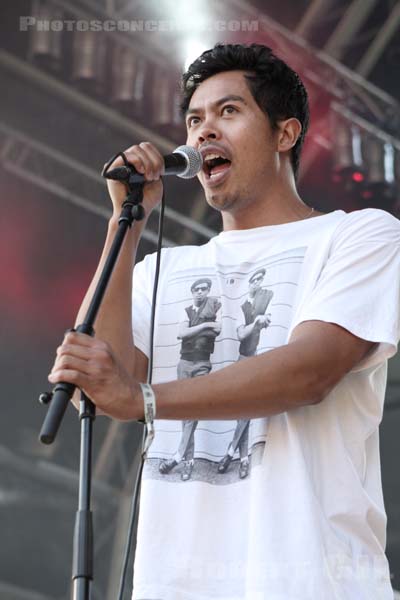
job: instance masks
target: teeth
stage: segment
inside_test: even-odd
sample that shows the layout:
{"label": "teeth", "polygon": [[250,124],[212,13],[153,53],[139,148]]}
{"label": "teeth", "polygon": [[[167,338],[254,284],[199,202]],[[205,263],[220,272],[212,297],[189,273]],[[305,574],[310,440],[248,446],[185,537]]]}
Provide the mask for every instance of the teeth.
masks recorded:
{"label": "teeth", "polygon": [[208,154],[204,156],[204,160],[206,161],[215,159],[220,158],[225,158],[224,156],[217,154]]}
{"label": "teeth", "polygon": [[210,179],[215,178],[216,178],[222,175],[221,172],[216,172],[218,173],[211,173],[209,176]]}

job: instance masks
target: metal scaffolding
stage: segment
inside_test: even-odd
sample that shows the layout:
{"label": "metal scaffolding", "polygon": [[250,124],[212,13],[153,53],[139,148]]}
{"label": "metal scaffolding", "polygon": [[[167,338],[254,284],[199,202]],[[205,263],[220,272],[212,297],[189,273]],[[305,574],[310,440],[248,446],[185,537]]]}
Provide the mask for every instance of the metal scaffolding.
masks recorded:
{"label": "metal scaffolding", "polygon": [[[347,100],[350,95],[356,98],[371,116],[380,118],[388,112],[400,109],[398,102],[366,80],[400,24],[400,2],[395,3],[391,13],[354,71],[349,69],[339,62],[348,44],[360,30],[376,4],[377,0],[353,0],[321,52],[308,45],[306,38],[321,15],[335,9],[335,0],[313,0],[294,33],[260,12],[245,0],[232,0],[229,4],[229,15],[233,18],[245,15],[258,19],[266,32],[276,43],[276,48],[305,64],[305,75],[322,90],[328,89],[335,101],[335,109],[384,140],[389,140],[400,151],[400,141],[372,122],[348,109]],[[5,123],[0,122],[0,163],[6,171],[68,203],[103,219],[108,219],[111,213],[103,179],[93,168]],[[107,542],[114,544],[113,561],[110,568],[107,600],[114,600],[119,573],[119,560],[124,542],[129,509],[132,483],[140,454],[127,455],[125,448],[127,431],[121,423],[110,422],[94,467],[94,489],[110,511],[109,525],[96,542],[95,552],[100,552]],[[114,131],[152,142],[163,152],[170,152],[174,142],[132,119],[128,119],[105,104],[82,93],[53,76],[5,51],[0,49],[0,68],[33,86],[106,124]],[[124,19],[136,16],[138,8],[146,10],[146,2],[127,0],[50,0],[54,5],[79,19],[104,18]],[[19,457],[0,446],[0,463],[21,473],[55,485],[61,485],[70,492],[77,489],[77,474],[52,465],[49,461],[34,461]],[[190,243],[194,233],[207,239],[216,234],[214,230],[201,224],[204,215],[206,204],[194,198],[190,216],[186,216],[168,206],[165,211],[166,218],[179,226],[179,239],[164,239],[164,245],[173,246],[178,243]],[[170,66],[170,60],[155,37],[147,36],[145,45],[132,34],[119,32],[103,32],[111,39],[130,48],[136,53],[166,68]],[[39,594],[0,581],[0,596],[12,600],[51,600]],[[319,147],[330,148],[330,141],[319,134],[314,154],[305,157],[301,173],[305,173],[315,158]],[[117,473],[126,484],[119,490],[107,483],[112,474]],[[389,402],[398,403],[398,384],[388,388]],[[156,231],[146,228],[142,236],[154,245],[157,240]],[[216,10],[226,18],[226,9],[216,2]],[[94,589],[92,598],[104,600],[99,591]]]}

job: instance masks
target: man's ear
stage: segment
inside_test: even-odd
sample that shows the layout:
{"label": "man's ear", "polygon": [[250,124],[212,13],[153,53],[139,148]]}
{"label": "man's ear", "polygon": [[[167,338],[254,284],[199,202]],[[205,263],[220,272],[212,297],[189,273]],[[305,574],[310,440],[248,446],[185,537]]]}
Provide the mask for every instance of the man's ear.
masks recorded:
{"label": "man's ear", "polygon": [[288,151],[293,148],[297,141],[301,133],[302,127],[300,121],[294,117],[278,122],[279,131],[278,136],[278,152],[283,152]]}

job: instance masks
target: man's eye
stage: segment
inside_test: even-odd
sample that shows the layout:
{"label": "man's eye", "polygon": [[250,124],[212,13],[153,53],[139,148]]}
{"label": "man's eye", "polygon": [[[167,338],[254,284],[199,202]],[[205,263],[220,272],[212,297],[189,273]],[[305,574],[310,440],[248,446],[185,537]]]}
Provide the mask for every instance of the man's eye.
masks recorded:
{"label": "man's eye", "polygon": [[198,120],[199,122],[199,117],[196,117],[194,116],[189,118],[187,123],[189,128],[190,127],[193,125],[197,124]]}
{"label": "man's eye", "polygon": [[226,112],[229,114],[233,114],[232,113],[237,111],[237,110],[234,106],[228,105],[226,106],[224,106],[222,111],[223,113]]}

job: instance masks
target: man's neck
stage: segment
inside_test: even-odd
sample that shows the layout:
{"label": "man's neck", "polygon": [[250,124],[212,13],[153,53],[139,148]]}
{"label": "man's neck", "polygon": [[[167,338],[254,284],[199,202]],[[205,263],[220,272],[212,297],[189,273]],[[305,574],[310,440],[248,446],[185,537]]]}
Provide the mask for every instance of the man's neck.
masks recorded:
{"label": "man's neck", "polygon": [[267,191],[269,192],[258,201],[254,200],[249,201],[248,206],[242,206],[236,211],[222,212],[223,228],[224,231],[235,230],[243,230],[266,226],[276,225],[299,221],[322,214],[316,211],[313,211],[311,207],[305,204],[298,194],[296,189],[290,186]]}

